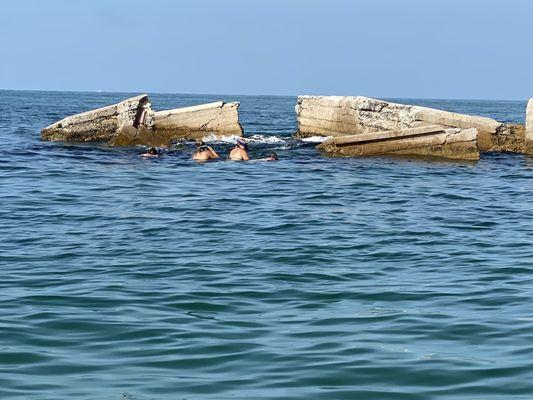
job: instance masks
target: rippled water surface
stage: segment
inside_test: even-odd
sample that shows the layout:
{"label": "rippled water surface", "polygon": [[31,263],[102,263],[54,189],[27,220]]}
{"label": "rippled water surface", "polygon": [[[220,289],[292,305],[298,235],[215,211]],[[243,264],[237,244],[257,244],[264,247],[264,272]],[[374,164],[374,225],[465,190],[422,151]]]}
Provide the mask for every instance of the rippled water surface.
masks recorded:
{"label": "rippled water surface", "polygon": [[[226,100],[241,100],[241,119],[248,136],[256,135],[251,147],[254,158],[276,150],[281,162],[216,162],[200,165],[190,161],[191,144],[179,144],[159,159],[140,159],[138,149],[122,149],[103,146],[40,142],[38,130],[64,116],[120,100],[129,94],[20,92],[0,91],[0,138],[3,144],[0,162],[0,399],[386,399],[533,399],[533,157],[513,154],[486,154],[476,163],[380,158],[334,159],[321,157],[312,144],[289,139],[296,128],[293,97],[221,96]],[[451,110],[490,116],[506,121],[523,122],[525,102],[435,101],[402,100]],[[155,109],[169,108],[216,100],[219,96],[161,95],[151,95]],[[216,142],[215,147],[225,155],[231,144]]]}

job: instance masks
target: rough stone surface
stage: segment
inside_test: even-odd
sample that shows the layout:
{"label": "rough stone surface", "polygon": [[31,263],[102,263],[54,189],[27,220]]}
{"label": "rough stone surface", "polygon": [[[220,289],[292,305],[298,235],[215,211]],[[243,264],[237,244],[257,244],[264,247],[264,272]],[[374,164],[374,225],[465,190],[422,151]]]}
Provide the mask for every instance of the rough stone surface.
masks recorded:
{"label": "rough stone surface", "polygon": [[157,112],[153,111],[147,95],[139,95],[116,104],[68,117],[42,130],[41,135],[42,139],[54,141],[80,141],[84,142],[99,141],[104,141],[113,146],[132,146],[137,145],[168,146],[171,140],[178,139],[193,139],[200,138],[210,133],[218,135],[242,135],[243,131],[238,119],[238,112],[239,102],[225,103],[221,101],[202,105]]}
{"label": "rough stone surface", "polygon": [[335,156],[361,156],[384,155],[397,155],[426,156],[465,160],[479,160],[479,154],[477,143],[477,129],[473,128],[463,130],[456,128],[445,128],[439,125],[428,125],[405,129],[332,137],[317,147],[327,154]]}
{"label": "rough stone surface", "polygon": [[526,114],[526,126],[525,130],[526,146],[526,152],[532,154],[533,154],[533,98],[530,98],[527,105]]}
{"label": "rough stone surface", "polygon": [[412,127],[415,120],[412,106],[390,103],[383,101],[359,96],[355,97],[345,96],[300,96],[295,107],[299,127],[298,136],[305,137],[317,135],[328,136],[336,136],[374,131],[397,129]]}
{"label": "rough stone surface", "polygon": [[450,128],[468,129],[473,128],[477,129],[478,135],[478,148],[483,151],[503,151],[522,152],[525,147],[523,127],[519,125],[504,124],[490,118],[461,114],[424,107],[398,104],[360,96],[355,97],[345,96],[300,96],[297,101],[296,110],[298,122],[298,129],[297,136],[304,137],[317,135],[328,136],[335,136],[359,134],[370,132],[379,132],[385,130],[395,130],[435,124]]}
{"label": "rough stone surface", "polygon": [[203,137],[208,133],[214,133],[218,135],[235,135],[242,136],[243,130],[239,122],[238,112],[239,102],[234,102],[226,103],[220,101],[197,106],[161,111],[155,113],[155,127],[157,135],[171,139],[194,139]]}
{"label": "rough stone surface", "polygon": [[490,133],[482,131],[478,131],[478,146],[482,151],[495,152],[509,152],[524,153],[526,149],[525,133],[525,129],[523,125],[502,123],[495,133]]}
{"label": "rough stone surface", "polygon": [[41,133],[41,138],[45,140],[54,141],[78,141],[82,142],[99,141],[113,141],[118,132],[124,129],[128,129],[134,125],[135,118],[140,116],[142,112],[146,113],[144,123],[150,129],[153,124],[153,114],[149,100],[147,95],[140,95],[135,97],[127,99],[119,103],[67,117],[43,129]]}

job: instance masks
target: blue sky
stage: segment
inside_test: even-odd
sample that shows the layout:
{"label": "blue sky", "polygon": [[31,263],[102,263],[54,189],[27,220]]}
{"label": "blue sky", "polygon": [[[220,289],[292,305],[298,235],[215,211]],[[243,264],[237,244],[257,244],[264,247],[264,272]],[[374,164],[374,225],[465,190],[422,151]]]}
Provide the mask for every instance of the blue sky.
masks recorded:
{"label": "blue sky", "polygon": [[237,94],[335,94],[389,97],[504,99],[525,99],[533,95],[533,1],[525,0],[249,0],[86,0],[19,0],[2,2],[0,14],[0,89],[15,89]]}

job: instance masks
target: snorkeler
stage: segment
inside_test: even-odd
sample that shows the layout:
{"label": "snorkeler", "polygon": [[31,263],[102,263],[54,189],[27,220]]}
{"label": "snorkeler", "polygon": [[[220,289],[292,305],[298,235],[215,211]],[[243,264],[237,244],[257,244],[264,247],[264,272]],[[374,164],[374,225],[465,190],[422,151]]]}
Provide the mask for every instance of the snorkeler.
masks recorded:
{"label": "snorkeler", "polygon": [[198,141],[196,144],[197,147],[195,153],[194,153],[192,158],[197,161],[202,162],[207,161],[211,159],[215,159],[219,158],[219,155],[211,148],[213,147],[208,146],[202,141]]}
{"label": "snorkeler", "polygon": [[143,157],[157,157],[159,156],[159,152],[158,151],[155,147],[150,147],[147,152],[140,155]]}
{"label": "snorkeler", "polygon": [[248,147],[246,143],[243,139],[238,139],[236,144],[235,146],[231,151],[228,158],[231,160],[240,161],[247,161],[249,160],[249,156],[247,151]]}
{"label": "snorkeler", "polygon": [[267,157],[262,159],[264,161],[278,161],[279,159],[277,153],[273,152]]}

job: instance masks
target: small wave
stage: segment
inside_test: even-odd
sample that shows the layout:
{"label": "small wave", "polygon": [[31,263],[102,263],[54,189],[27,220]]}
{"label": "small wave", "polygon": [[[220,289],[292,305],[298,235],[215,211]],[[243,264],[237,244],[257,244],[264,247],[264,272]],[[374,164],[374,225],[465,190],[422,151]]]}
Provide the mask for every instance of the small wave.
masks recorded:
{"label": "small wave", "polygon": [[206,143],[229,143],[234,144],[241,137],[236,135],[224,136],[220,136],[212,133],[202,137],[202,141]]}
{"label": "small wave", "polygon": [[287,142],[287,139],[278,137],[274,135],[265,135],[257,134],[246,137],[236,136],[238,135],[224,136],[218,136],[214,134],[210,134],[203,137],[202,140],[207,143],[225,143],[234,144],[240,139],[244,139],[247,143],[270,144],[283,144]]}
{"label": "small wave", "polygon": [[[327,137],[316,136],[302,139],[298,139],[288,136],[265,135],[261,134],[255,134],[243,137],[236,135],[223,136],[211,133],[202,137],[202,141],[211,145],[232,145],[236,144],[238,140],[244,140],[253,147],[257,148],[261,148],[265,147],[274,148],[281,150],[293,149],[302,146],[312,145],[323,142]],[[174,145],[189,145],[195,142],[194,141],[181,139],[174,142]]]}
{"label": "small wave", "polygon": [[326,137],[322,136],[310,136],[312,137],[302,138],[301,141],[308,143],[321,143],[330,138],[332,137],[330,136]]}
{"label": "small wave", "polygon": [[269,144],[276,144],[287,143],[287,139],[281,138],[274,135],[263,135],[257,134],[249,137],[245,138],[248,142],[253,142]]}

